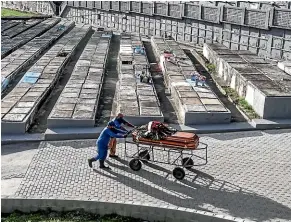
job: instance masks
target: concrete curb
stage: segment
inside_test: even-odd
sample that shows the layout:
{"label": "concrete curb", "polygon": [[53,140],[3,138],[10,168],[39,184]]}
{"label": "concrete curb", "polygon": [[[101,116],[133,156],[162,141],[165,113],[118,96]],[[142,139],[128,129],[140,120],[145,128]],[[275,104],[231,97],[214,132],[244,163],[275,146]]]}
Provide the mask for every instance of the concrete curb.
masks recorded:
{"label": "concrete curb", "polygon": [[[62,140],[70,140],[93,139],[97,139],[104,127],[99,127],[83,128],[65,128],[47,129],[44,134],[2,134],[1,141],[1,145],[9,144],[27,142],[55,141]],[[211,125],[204,125],[193,127],[194,126],[175,125],[169,124],[173,127],[180,131],[197,133],[198,134],[214,133],[231,132],[242,131],[246,131],[257,130],[249,123],[240,123],[236,124],[228,124],[225,127],[223,124]]]}
{"label": "concrete curb", "polygon": [[1,143],[2,145],[7,144],[17,143],[32,142],[44,141],[45,139],[45,138],[44,134],[31,134],[25,133],[27,134],[1,134]]}
{"label": "concrete curb", "polygon": [[106,202],[97,200],[61,199],[33,198],[10,197],[2,196],[1,199],[2,204],[1,209],[2,213],[11,213],[17,210],[23,212],[33,212],[41,210],[63,211],[84,210],[85,212],[103,215],[115,213],[122,216],[129,216],[137,218],[141,218],[147,220],[152,221],[183,222],[214,222],[247,221],[229,216],[218,215],[216,214],[187,208],[166,206],[166,207],[155,206],[154,204],[142,204],[142,202],[123,202],[119,201],[113,202]]}
{"label": "concrete curb", "polygon": [[[67,128],[47,129],[44,134],[1,134],[1,145],[17,143],[34,142],[48,141],[69,140],[95,139],[97,139],[104,127],[93,127],[89,128]],[[281,121],[271,121],[258,119],[251,122],[247,122],[224,124],[202,125],[190,126],[170,124],[170,126],[174,127],[179,131],[196,133],[197,134],[224,133],[236,132],[251,131],[269,130],[284,129],[291,129],[291,120]]]}

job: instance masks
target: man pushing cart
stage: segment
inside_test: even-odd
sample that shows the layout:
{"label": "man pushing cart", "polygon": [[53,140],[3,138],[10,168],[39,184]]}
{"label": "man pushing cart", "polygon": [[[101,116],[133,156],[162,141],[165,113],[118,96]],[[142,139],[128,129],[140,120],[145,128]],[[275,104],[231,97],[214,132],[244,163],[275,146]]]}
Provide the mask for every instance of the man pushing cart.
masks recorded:
{"label": "man pushing cart", "polygon": [[98,155],[88,160],[89,166],[92,167],[92,163],[99,159],[100,163],[100,168],[109,168],[104,165],[104,162],[107,157],[107,152],[110,138],[126,138],[130,133],[132,137],[125,140],[125,156],[131,158],[129,165],[130,168],[135,171],[139,171],[142,167],[142,163],[151,162],[174,165],[173,175],[176,179],[181,180],[185,177],[185,169],[188,170],[195,166],[207,165],[207,151],[208,145],[199,141],[199,137],[195,133],[180,132],[165,124],[157,121],[152,121],[145,125],[137,127],[130,131],[126,131],[122,128],[116,129],[116,122],[110,121],[107,127],[104,128],[97,141],[98,151]]}
{"label": "man pushing cart", "polygon": [[[133,159],[129,163],[130,168],[135,171],[139,171],[142,166],[142,162],[153,162],[174,165],[173,175],[176,179],[181,180],[185,177],[185,169],[189,169],[195,166],[207,165],[207,151],[208,145],[199,141],[199,137],[195,133],[180,132],[158,121],[152,121],[145,125],[137,128],[129,132],[132,134],[132,139],[125,140],[125,155]],[[135,152],[130,149],[130,155],[129,152],[129,144],[136,146]],[[157,155],[158,152],[161,155]]]}

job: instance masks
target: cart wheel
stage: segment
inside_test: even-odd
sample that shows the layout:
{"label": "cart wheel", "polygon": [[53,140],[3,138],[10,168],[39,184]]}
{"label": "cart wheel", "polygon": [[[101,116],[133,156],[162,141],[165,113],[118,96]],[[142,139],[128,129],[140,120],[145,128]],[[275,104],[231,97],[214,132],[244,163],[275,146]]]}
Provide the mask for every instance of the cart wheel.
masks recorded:
{"label": "cart wheel", "polygon": [[129,167],[133,170],[135,171],[139,171],[141,169],[142,165],[141,161],[137,159],[132,159],[129,163]]}
{"label": "cart wheel", "polygon": [[181,180],[185,177],[185,172],[182,168],[178,167],[176,167],[173,171],[173,175],[176,179]]}
{"label": "cart wheel", "polygon": [[[194,162],[191,158],[187,157],[185,158],[183,158],[182,161],[182,166],[186,168],[187,169],[189,169],[194,166]],[[187,165],[184,164],[188,163],[187,164]]]}
{"label": "cart wheel", "polygon": [[139,157],[144,160],[150,160],[150,155],[148,150],[144,150],[146,151],[143,151],[139,153]]}

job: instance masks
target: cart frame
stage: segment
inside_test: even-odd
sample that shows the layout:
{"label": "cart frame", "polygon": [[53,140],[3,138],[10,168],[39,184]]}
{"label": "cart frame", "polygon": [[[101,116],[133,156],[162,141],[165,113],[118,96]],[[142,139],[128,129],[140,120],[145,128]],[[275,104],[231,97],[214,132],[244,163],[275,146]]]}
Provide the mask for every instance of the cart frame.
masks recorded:
{"label": "cart frame", "polygon": [[[183,179],[185,175],[183,168],[189,169],[194,166],[202,166],[208,164],[208,155],[207,151],[208,145],[199,141],[198,147],[195,149],[184,148],[182,147],[169,146],[161,144],[151,144],[148,142],[144,143],[141,141],[139,142],[135,141],[131,141],[125,140],[125,156],[133,159],[130,161],[136,161],[135,165],[136,164],[140,164],[135,170],[130,163],[130,168],[137,171],[141,169],[141,162],[139,161],[146,162],[151,162],[172,165],[176,166],[173,172],[176,179]],[[165,152],[167,153],[166,161],[159,161],[155,154],[156,151]],[[128,153],[128,144],[136,145],[136,152],[130,156]],[[171,156],[175,154],[180,154],[172,162]],[[180,172],[184,176],[175,176],[175,170]],[[195,159],[201,160],[204,162],[200,164],[195,164]],[[204,155],[196,155],[197,151],[204,151]]]}

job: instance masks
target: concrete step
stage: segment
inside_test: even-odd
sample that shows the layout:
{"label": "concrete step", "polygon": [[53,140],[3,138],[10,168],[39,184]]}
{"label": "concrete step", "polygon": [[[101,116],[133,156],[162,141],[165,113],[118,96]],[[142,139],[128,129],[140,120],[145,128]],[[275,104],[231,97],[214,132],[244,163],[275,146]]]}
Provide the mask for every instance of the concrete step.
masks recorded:
{"label": "concrete step", "polygon": [[[178,130],[178,131],[191,132],[199,134],[220,133],[230,132],[253,131],[260,130],[285,129],[291,129],[291,120],[272,120],[256,119],[251,122],[245,122],[225,124],[215,124],[188,126],[183,125],[179,124],[168,124]],[[85,139],[97,139],[100,133],[103,129],[105,125],[104,126],[87,128],[63,128],[47,129],[44,134],[1,134],[1,144],[38,141],[47,141],[62,140]]]}
{"label": "concrete step", "polygon": [[44,135],[45,140],[63,140],[82,139],[97,139],[100,133],[103,129],[105,127],[92,127],[88,128],[70,128],[72,129],[67,128],[63,128],[47,129]]}
{"label": "concrete step", "polygon": [[39,133],[31,134],[28,133],[24,134],[1,134],[1,143],[2,145],[11,143],[24,142],[34,142],[41,141],[45,140],[45,135],[43,134],[37,134]]}
{"label": "concrete step", "polygon": [[274,129],[287,128],[291,128],[291,119],[275,119],[271,120],[263,119],[253,119],[251,123],[253,126],[254,127],[258,129]]}

